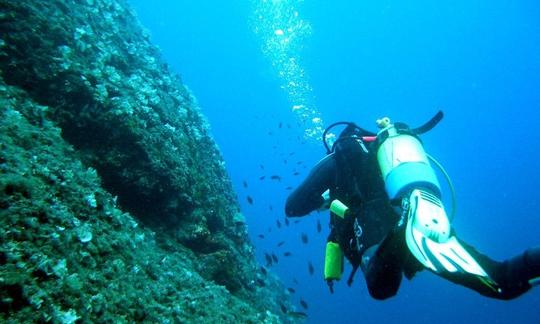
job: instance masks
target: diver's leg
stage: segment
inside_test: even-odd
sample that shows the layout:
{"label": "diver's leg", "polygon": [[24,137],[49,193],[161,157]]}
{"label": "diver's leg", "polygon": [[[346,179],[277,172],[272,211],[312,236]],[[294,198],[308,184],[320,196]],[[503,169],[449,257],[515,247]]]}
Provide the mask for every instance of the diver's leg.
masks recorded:
{"label": "diver's leg", "polygon": [[468,273],[443,271],[437,274],[453,282],[470,288],[485,296],[493,298],[506,300],[516,298],[529,290],[540,278],[540,247],[529,249],[517,256],[502,262],[495,261],[477,251],[472,247],[461,241],[459,242],[489,275],[493,282],[486,281],[485,278]]}
{"label": "diver's leg", "polygon": [[362,267],[370,295],[374,298],[380,300],[386,299],[396,295],[402,279],[403,273],[403,267],[402,267],[404,255],[404,239],[403,231],[391,231],[379,245],[375,245],[367,249],[362,256]]}

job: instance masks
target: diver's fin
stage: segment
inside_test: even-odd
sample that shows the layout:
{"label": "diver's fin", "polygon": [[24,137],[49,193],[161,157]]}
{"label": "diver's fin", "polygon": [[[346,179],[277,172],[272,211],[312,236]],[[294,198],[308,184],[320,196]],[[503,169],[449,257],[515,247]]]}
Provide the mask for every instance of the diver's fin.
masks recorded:
{"label": "diver's fin", "polygon": [[437,273],[445,272],[449,272],[453,273],[458,272],[471,274],[477,276],[483,283],[492,287],[496,287],[496,284],[485,271],[460,243],[452,233],[450,223],[442,204],[439,198],[425,191],[417,189],[413,190],[409,198],[409,206],[408,217],[405,235],[407,245],[412,254],[427,268]]}

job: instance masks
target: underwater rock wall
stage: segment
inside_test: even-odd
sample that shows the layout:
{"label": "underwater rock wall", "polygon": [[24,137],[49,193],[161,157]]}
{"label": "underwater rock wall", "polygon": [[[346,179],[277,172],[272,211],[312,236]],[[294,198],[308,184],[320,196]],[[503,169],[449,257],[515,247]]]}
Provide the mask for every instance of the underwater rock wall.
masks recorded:
{"label": "underwater rock wall", "polygon": [[0,276],[0,316],[1,320],[70,322],[82,321],[150,321],[275,322],[287,299],[280,284],[272,275],[261,272],[255,261],[244,223],[219,151],[193,96],[169,70],[125,2],[113,0],[19,0],[0,2]]}

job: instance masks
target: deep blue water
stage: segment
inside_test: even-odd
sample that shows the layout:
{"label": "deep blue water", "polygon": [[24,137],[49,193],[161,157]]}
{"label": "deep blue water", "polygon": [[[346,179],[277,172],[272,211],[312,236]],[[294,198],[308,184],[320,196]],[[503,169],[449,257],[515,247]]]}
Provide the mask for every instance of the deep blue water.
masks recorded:
{"label": "deep blue water", "polygon": [[[540,103],[540,1],[468,0],[444,1],[305,1],[267,0],[275,5],[298,7],[298,16],[311,25],[311,32],[289,51],[303,67],[303,79],[312,89],[293,98],[282,86],[284,81],[272,65],[272,57],[261,50],[264,34],[254,32],[253,12],[263,1],[163,1],[130,0],[144,25],[150,30],[153,42],[161,48],[165,59],[193,92],[212,127],[213,134],[222,151],[261,263],[264,263],[264,252],[273,252],[281,258],[273,269],[287,286],[297,289],[291,300],[298,304],[301,298],[308,302],[309,323],[388,323],[399,322],[428,323],[436,320],[445,323],[540,323],[540,287],[515,300],[506,302],[487,299],[468,289],[451,284],[426,271],[419,274],[410,282],[405,279],[397,296],[383,302],[370,299],[360,272],[350,289],[343,281],[337,284],[335,295],[330,295],[322,276],[325,238],[328,233],[328,215],[315,213],[288,227],[277,228],[276,219],[284,222],[283,205],[289,191],[284,188],[298,184],[324,153],[321,142],[304,136],[304,130],[309,124],[302,124],[291,108],[297,99],[304,99],[317,109],[325,125],[340,120],[350,120],[374,130],[374,120],[386,115],[419,126],[441,108],[447,113],[442,123],[423,137],[427,151],[439,159],[450,173],[457,191],[458,209],[454,225],[460,237],[495,259],[502,260],[540,243],[540,219],[538,215],[539,149],[538,119]],[[300,233],[308,234],[309,244],[301,244]],[[307,264],[311,260],[316,274],[309,276]],[[323,224],[323,233],[316,233],[317,219]],[[269,180],[271,174],[283,177],[281,182]],[[248,195],[254,199],[252,205],[245,200]],[[286,242],[281,248],[275,247],[280,240]],[[290,257],[280,256],[286,251],[293,253]]]}

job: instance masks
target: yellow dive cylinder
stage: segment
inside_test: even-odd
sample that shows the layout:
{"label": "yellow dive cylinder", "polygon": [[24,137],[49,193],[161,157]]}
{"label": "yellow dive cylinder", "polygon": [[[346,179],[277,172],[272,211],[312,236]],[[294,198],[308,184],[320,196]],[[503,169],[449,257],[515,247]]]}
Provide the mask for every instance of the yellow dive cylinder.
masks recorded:
{"label": "yellow dive cylinder", "polygon": [[382,135],[385,138],[379,146],[377,152],[377,158],[386,189],[390,199],[394,199],[399,198],[409,191],[414,188],[425,188],[440,198],[441,194],[440,186],[434,171],[430,164],[426,153],[421,142],[414,136],[407,133],[399,132],[394,125],[390,122],[388,118],[383,118],[384,123],[378,121],[379,126],[385,127],[376,135],[380,138]]}
{"label": "yellow dive cylinder", "polygon": [[330,241],[326,245],[324,276],[325,280],[340,280],[343,270],[343,254],[339,245],[340,244]]}

